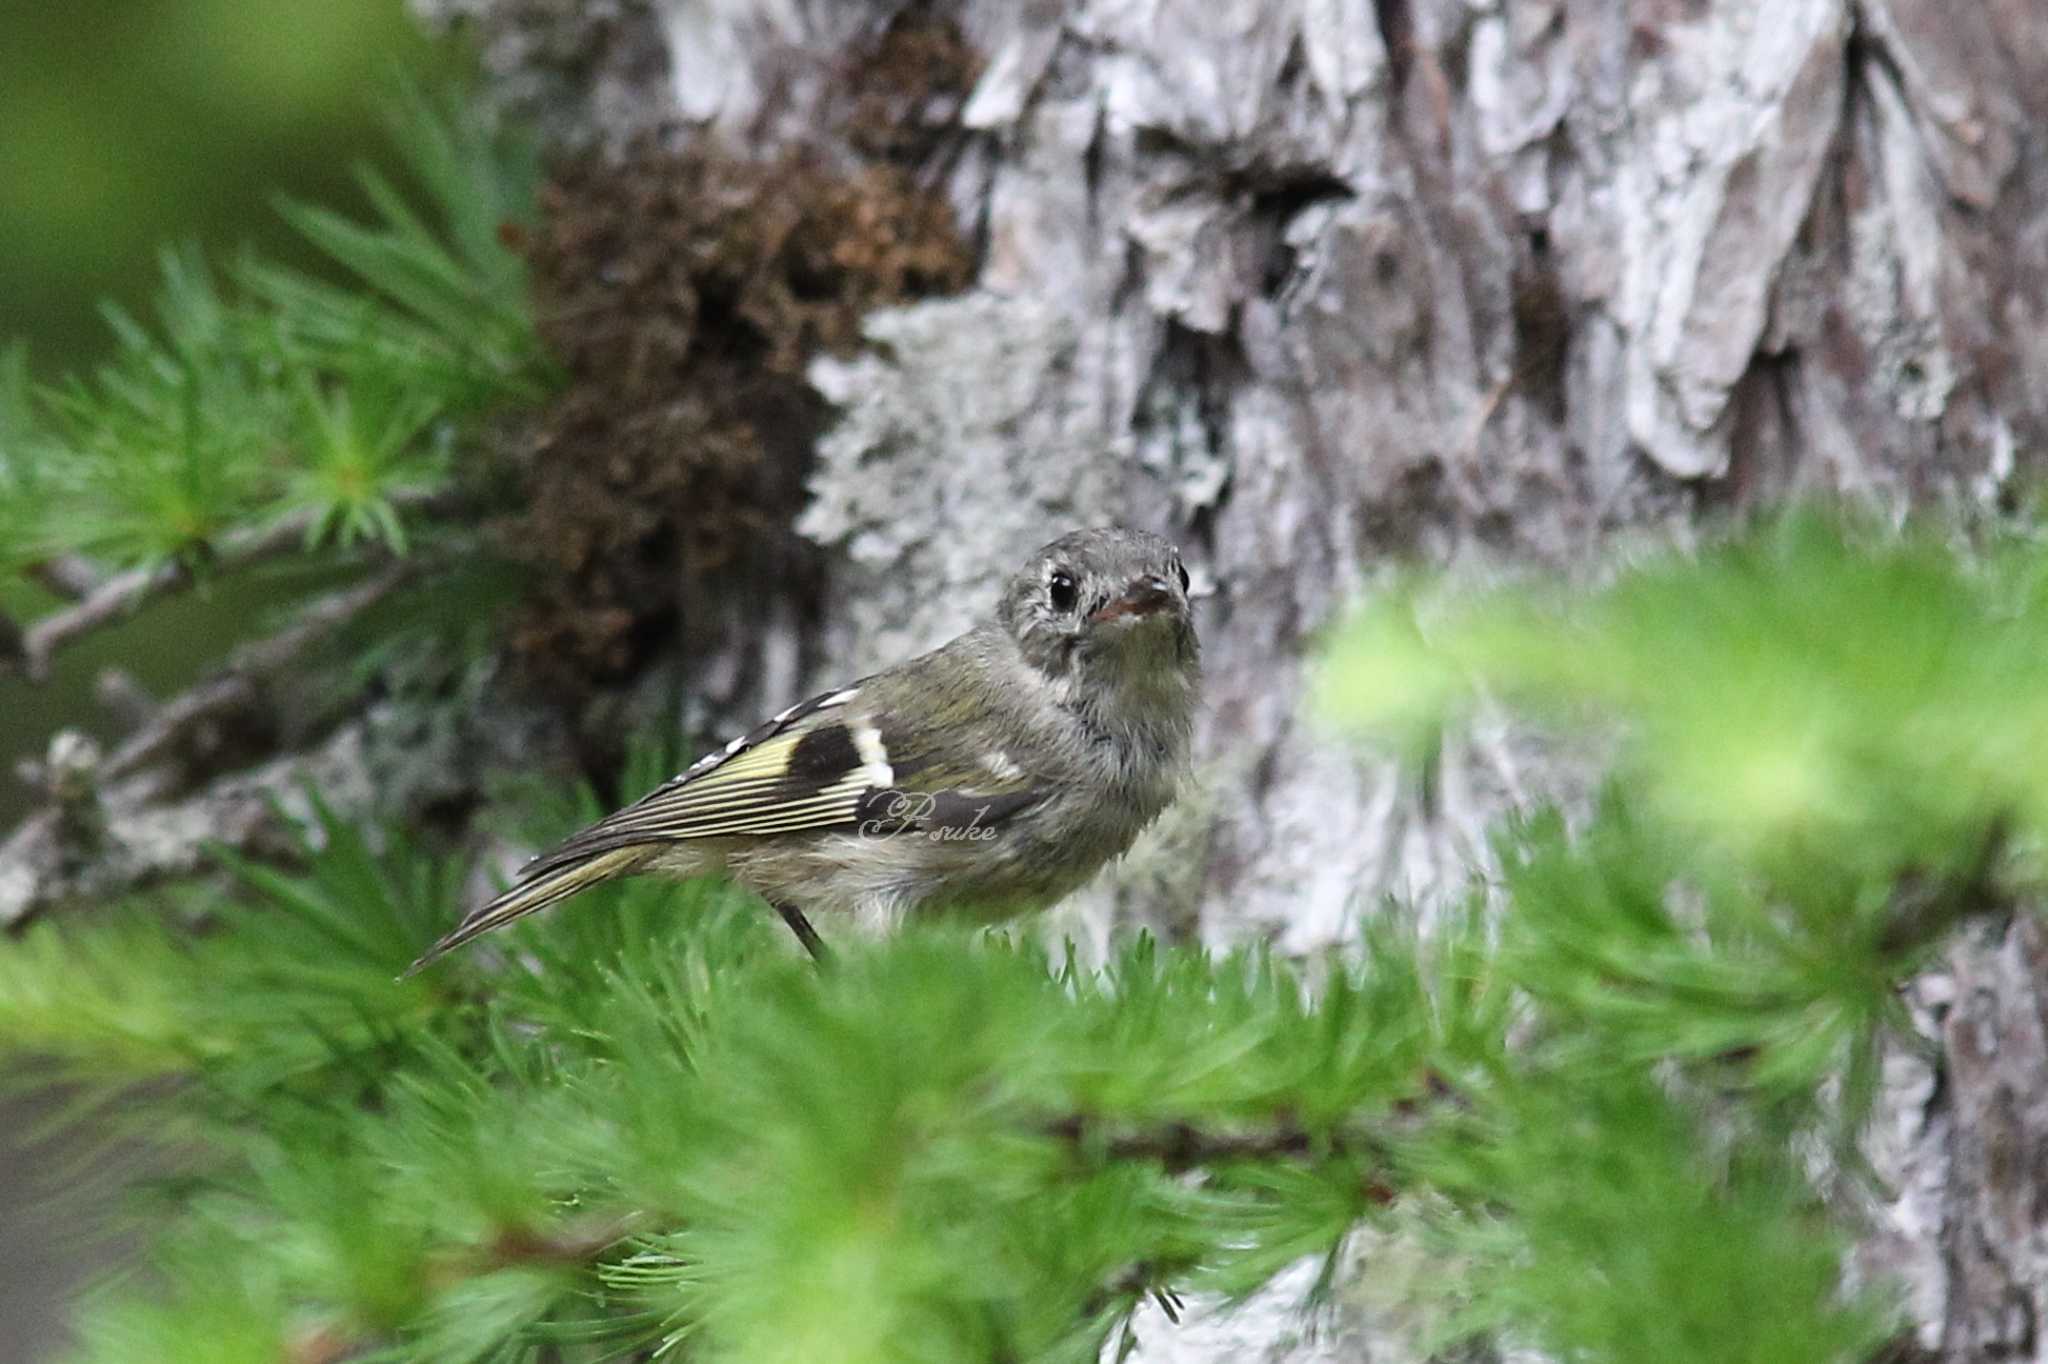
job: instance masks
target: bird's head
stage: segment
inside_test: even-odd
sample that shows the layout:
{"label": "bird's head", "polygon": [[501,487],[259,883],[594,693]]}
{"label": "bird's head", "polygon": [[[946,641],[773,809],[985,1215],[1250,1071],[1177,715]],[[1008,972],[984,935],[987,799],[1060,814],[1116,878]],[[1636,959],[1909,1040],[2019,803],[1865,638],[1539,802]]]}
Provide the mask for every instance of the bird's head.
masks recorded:
{"label": "bird's head", "polygon": [[998,615],[1028,662],[1050,677],[1117,692],[1191,682],[1197,670],[1198,646],[1191,618],[1188,575],[1177,547],[1162,537],[1142,530],[1115,526],[1075,531],[1043,547],[1008,580]]}

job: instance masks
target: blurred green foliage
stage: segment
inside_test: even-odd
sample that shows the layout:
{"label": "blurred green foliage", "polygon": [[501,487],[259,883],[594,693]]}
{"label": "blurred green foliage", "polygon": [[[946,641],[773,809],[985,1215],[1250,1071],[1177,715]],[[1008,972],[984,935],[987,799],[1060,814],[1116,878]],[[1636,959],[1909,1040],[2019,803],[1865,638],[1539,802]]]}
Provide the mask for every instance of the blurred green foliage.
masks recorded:
{"label": "blurred green foliage", "polygon": [[[772,915],[719,886],[615,885],[416,979],[393,976],[459,909],[448,869],[394,838],[380,851],[359,832],[319,813],[297,874],[238,866],[250,897],[206,908],[215,930],[197,937],[130,918],[68,934],[46,925],[0,962],[0,1033],[88,1092],[151,1086],[134,1122],[157,1138],[205,1136],[207,1156],[181,1170],[157,1265],[174,1289],[113,1289],[85,1309],[86,1360],[128,1359],[143,1338],[170,1358],[227,1329],[262,1350],[316,1333],[355,1357],[430,1360],[603,1357],[666,1345],[686,1357],[749,1360],[1093,1360],[1147,1293],[1168,1287],[1244,1296],[1301,1256],[1331,1256],[1406,1196],[1435,1207],[1451,1335],[1486,1327],[1571,1346],[1579,1358],[1628,1358],[1638,1330],[1685,1347],[1668,1359],[1844,1360],[1876,1338],[1882,1315],[1830,1300],[1838,1237],[1800,1224],[1802,1188],[1769,1149],[1733,1171],[1703,1154],[1701,1117],[1627,1076],[1588,1103],[1569,1052],[1509,1045],[1530,1017],[1480,915],[1459,917],[1433,943],[1379,920],[1359,955],[1318,963],[1318,983],[1259,948],[1218,957],[1136,941],[1099,972],[1006,941],[935,926],[886,945],[850,945],[824,975],[794,953]],[[1761,1317],[1726,1310],[1745,1298],[1782,1305]],[[562,826],[597,812],[588,795]]]}
{"label": "blurred green foliage", "polygon": [[[112,353],[58,381],[37,383],[22,349],[0,350],[0,612],[31,618],[60,605],[19,572],[57,554],[86,553],[108,569],[178,563],[204,590],[63,654],[44,685],[0,675],[0,692],[23,692],[0,733],[0,752],[34,753],[58,724],[105,731],[109,719],[89,705],[94,669],[117,662],[150,688],[177,687],[254,626],[266,626],[367,558],[331,550],[403,553],[414,545],[420,506],[471,473],[467,489],[484,486],[469,433],[493,408],[545,392],[550,372],[528,312],[523,264],[500,234],[531,216],[538,166],[532,147],[488,123],[459,97],[387,78],[370,106],[381,110],[398,174],[354,168],[370,209],[363,218],[285,198],[265,208],[314,254],[312,267],[254,253],[211,267],[195,248],[162,253],[157,294],[146,313],[106,304]],[[233,546],[293,517],[308,555],[237,574]],[[20,811],[25,791],[0,791],[0,819]],[[449,589],[473,590],[474,579],[443,576]]]}
{"label": "blurred green foliage", "polygon": [[1824,879],[1822,893],[1836,894],[1843,879],[1883,879],[1912,864],[1938,868],[1973,854],[1974,832],[1999,815],[2037,831],[2048,827],[2048,772],[2014,759],[2048,739],[2048,691],[2027,684],[2048,660],[2048,576],[2032,535],[2014,533],[1963,559],[1932,529],[1895,533],[1813,513],[1789,515],[1695,557],[1671,554],[1633,567],[1608,586],[1583,595],[1543,585],[1447,598],[1423,581],[1384,594],[1340,635],[1326,677],[1331,707],[1339,716],[1420,754],[1434,732],[1489,696],[1560,724],[1618,732],[1631,787],[1674,825],[1744,857]]}
{"label": "blurred green foliage", "polygon": [[[531,183],[515,175],[457,204],[460,177],[507,166],[465,141],[439,144],[418,104],[394,123],[392,101],[407,72],[436,84],[460,66],[460,53],[428,44],[398,0],[248,5],[192,0],[49,5],[0,2],[0,294],[0,613],[24,623],[62,604],[16,569],[54,551],[93,549],[118,565],[173,557],[206,568],[212,537],[299,509],[315,511],[314,530],[330,541],[406,539],[391,498],[428,488],[448,471],[454,429],[444,417],[478,398],[448,374],[445,355],[419,354],[418,383],[397,361],[424,329],[376,325],[405,311],[354,272],[401,257],[472,264],[479,216],[520,211]],[[249,572],[209,572],[198,590],[65,649],[40,686],[0,670],[0,765],[37,754],[60,726],[115,739],[114,718],[93,702],[93,678],[113,664],[162,695],[351,570],[346,557],[323,553]],[[374,177],[366,194],[356,162],[372,153],[388,160],[394,130],[401,144],[399,192],[427,214],[444,257],[376,231],[379,202],[395,207],[389,183]],[[500,344],[517,262],[502,248],[493,264],[468,276],[485,305],[471,335]],[[25,814],[32,791],[0,782],[0,824]]]}
{"label": "blurred green foliage", "polygon": [[[1476,593],[1418,580],[1382,597],[1335,639],[1323,699],[1330,713],[1415,755],[1489,695],[1611,738],[1618,762],[1603,800],[1572,818],[1539,812],[1499,830],[1495,869],[1424,935],[1396,905],[1367,917],[1354,949],[1295,964],[1257,947],[1222,955],[1132,941],[1097,970],[1008,939],[928,924],[811,968],[763,909],[714,884],[612,886],[403,982],[392,975],[460,911],[447,865],[319,814],[298,872],[233,864],[247,894],[207,908],[202,937],[129,918],[97,927],[44,926],[0,961],[0,1031],[89,1095],[151,1085],[150,1127],[205,1136],[219,1158],[187,1173],[179,1212],[157,1227],[168,1286],[87,1309],[88,1361],[124,1358],[131,1321],[181,1341],[238,1321],[258,1341],[306,1332],[380,1360],[595,1359],[638,1350],[728,1360],[1092,1360],[1128,1345],[1138,1304],[1196,1290],[1240,1300],[1305,1258],[1324,1262],[1305,1309],[1347,1288],[1335,1268],[1364,1236],[1366,1294],[1383,1266],[1405,1266],[1397,1304],[1435,1350],[1491,1339],[1572,1361],[1862,1362],[1904,1321],[1896,1285],[1844,1283],[1882,1046],[1911,1033],[1898,991],[1967,917],[2006,915],[2036,876],[2040,802],[2025,766],[1989,761],[2032,742],[2043,706],[2040,547],[2022,530],[1965,551],[1932,537],[1808,514],[1778,519],[1699,552],[1642,559],[1595,589],[1517,586]],[[597,813],[590,798],[547,819],[541,837]],[[1760,769],[1797,777],[1758,792]]]}
{"label": "blurred green foliage", "polygon": [[219,251],[245,243],[297,266],[315,261],[268,208],[279,191],[317,201],[350,202],[349,162],[375,148],[379,136],[366,95],[401,65],[417,69],[445,64],[407,17],[403,0],[268,0],[256,7],[232,0],[101,0],[80,5],[0,0],[0,166],[0,243],[0,336],[30,338],[41,371],[55,374],[93,358],[108,341],[94,306],[104,298],[136,310],[152,290],[161,242],[196,239]]}
{"label": "blurred green foliage", "polygon": [[367,222],[286,200],[283,213],[343,277],[338,281],[252,256],[238,262],[224,286],[195,252],[166,252],[157,297],[147,318],[107,307],[117,345],[109,358],[54,385],[24,384],[18,359],[0,396],[9,445],[0,451],[19,503],[0,527],[0,571],[66,553],[84,553],[118,566],[179,561],[197,569],[231,539],[303,512],[309,550],[326,541],[375,541],[398,553],[408,544],[398,502],[450,484],[457,422],[544,391],[547,368],[527,307],[523,263],[500,239],[504,226],[530,217],[538,167],[529,147],[492,129],[460,102],[402,86],[389,103],[391,129],[426,211],[373,169],[357,170],[373,206]]}

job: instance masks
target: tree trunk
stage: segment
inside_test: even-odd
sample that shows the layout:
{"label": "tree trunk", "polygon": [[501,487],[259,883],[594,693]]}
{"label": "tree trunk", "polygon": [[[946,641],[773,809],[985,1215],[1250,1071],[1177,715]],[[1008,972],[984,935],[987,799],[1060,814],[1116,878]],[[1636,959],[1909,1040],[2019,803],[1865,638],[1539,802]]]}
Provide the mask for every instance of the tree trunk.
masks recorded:
{"label": "tree trunk", "polygon": [[[841,418],[823,442],[802,529],[835,552],[829,654],[857,669],[941,637],[982,605],[991,571],[1065,524],[1121,517],[1178,536],[1213,594],[1202,616],[1210,703],[1199,746],[1206,790],[1092,896],[1127,919],[1187,914],[1205,939],[1270,933],[1292,948],[1328,941],[1384,890],[1426,897],[1457,886],[1488,823],[1515,801],[1582,788],[1581,773],[1484,731],[1445,755],[1440,799],[1427,811],[1387,768],[1333,752],[1302,716],[1304,641],[1392,559],[1581,566],[1619,530],[1681,536],[1704,512],[1835,490],[1893,507],[1997,501],[2044,432],[2048,351],[2048,12],[2019,0],[1790,0],[1784,5],[1427,0],[1079,2],[935,6],[986,59],[943,157],[930,159],[982,253],[971,292],[870,318],[871,351],[812,371]],[[1888,1132],[1895,1201],[1875,1213],[1864,1268],[1908,1283],[1922,1347],[1947,1360],[2048,1358],[2039,1325],[2048,1302],[2048,953],[2036,924],[1961,945],[1944,977],[1920,982],[1939,1056],[1897,1058]],[[663,11],[681,117],[713,134],[820,133],[805,96],[903,6],[680,4]],[[1145,1333],[1158,1358],[1357,1357],[1357,1340],[1286,1346],[1278,1324],[1192,1327],[1180,1349],[1158,1320]]]}
{"label": "tree trunk", "polygon": [[[841,416],[822,444],[802,529],[835,552],[828,656],[855,670],[941,637],[982,606],[993,570],[1067,524],[1118,517],[1177,535],[1213,594],[1202,617],[1211,700],[1200,744],[1206,792],[1092,895],[1126,918],[1188,914],[1205,938],[1270,933],[1292,948],[1330,940],[1382,890],[1427,895],[1455,884],[1488,821],[1529,793],[1574,790],[1576,773],[1487,733],[1445,755],[1441,797],[1428,814],[1388,769],[1332,752],[1301,716],[1304,640],[1392,558],[1581,565],[1620,530],[1682,535],[1701,513],[1811,491],[1844,491],[1890,506],[1999,500],[2043,434],[2048,260],[2048,13],[2020,0],[1790,0],[1785,4],[1276,0],[904,5],[676,3],[652,15],[669,43],[677,118],[740,143],[839,136],[826,99],[841,63],[892,22],[954,22],[986,63],[927,173],[941,179],[981,256],[968,294],[871,317],[872,351],[812,371]],[[2027,923],[1959,947],[1948,972],[1919,986],[1941,1047],[1933,1063],[1897,1057],[1886,1147],[1897,1199],[1875,1215],[1866,1266],[1908,1282],[1921,1346],[1946,1359],[2048,1359],[2048,1053],[2042,934]]]}

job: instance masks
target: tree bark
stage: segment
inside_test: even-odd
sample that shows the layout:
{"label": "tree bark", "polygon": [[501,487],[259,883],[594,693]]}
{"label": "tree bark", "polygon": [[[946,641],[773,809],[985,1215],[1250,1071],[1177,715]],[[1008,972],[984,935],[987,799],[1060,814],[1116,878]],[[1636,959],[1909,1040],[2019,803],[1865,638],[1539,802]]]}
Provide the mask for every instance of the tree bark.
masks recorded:
{"label": "tree bark", "polygon": [[[943,636],[979,608],[997,567],[1070,522],[1124,518],[1178,536],[1212,594],[1202,615],[1210,704],[1199,747],[1206,791],[1090,896],[1101,912],[1224,939],[1262,932],[1298,948],[1333,939],[1383,890],[1427,897],[1456,887],[1492,819],[1530,794],[1580,791],[1584,773],[1501,732],[1480,732],[1445,756],[1441,798],[1428,812],[1388,768],[1331,751],[1302,716],[1305,642],[1391,559],[1582,566],[1621,532],[1684,536],[1703,514],[1811,492],[1844,492],[1891,507],[1996,503],[2042,441],[2048,280],[2048,24],[2035,4],[1796,0],[1784,4],[1269,0],[1004,4],[942,6],[987,60],[947,157],[932,162],[983,253],[972,292],[870,319],[871,351],[812,371],[842,417],[823,443],[803,530],[837,552],[828,654],[857,670]],[[1908,1284],[1921,1348],[1947,1360],[2047,1358],[2048,1090],[2041,932],[2028,921],[1961,946],[1928,992],[1935,1059],[1899,1058],[1888,1112],[1895,1199],[1874,1215],[1862,1268]],[[901,5],[676,5],[665,10],[680,116],[714,136],[819,135],[807,94],[828,87],[832,64]],[[1313,1346],[1151,1322],[1147,1352],[1162,1358],[1316,1358]]]}

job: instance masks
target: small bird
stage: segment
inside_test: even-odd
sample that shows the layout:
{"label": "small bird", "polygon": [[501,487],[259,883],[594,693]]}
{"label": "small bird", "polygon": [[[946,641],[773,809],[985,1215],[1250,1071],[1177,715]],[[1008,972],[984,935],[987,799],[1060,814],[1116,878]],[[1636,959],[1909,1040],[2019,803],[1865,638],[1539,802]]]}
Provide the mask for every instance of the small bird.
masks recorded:
{"label": "small bird", "polygon": [[1198,645],[1190,614],[1188,575],[1177,548],[1158,535],[1119,526],[1075,531],[1045,546],[1007,580],[993,617],[929,653],[791,706],[627,806],[566,839],[525,866],[508,889],[471,912],[412,966],[412,972],[479,935],[593,885],[629,874],[726,875],[768,900],[815,958],[825,954],[809,913],[848,915],[870,930],[890,930],[912,913],[957,906],[993,918],[1047,906],[1116,857],[1171,803],[1184,772],[1199,686]]}

